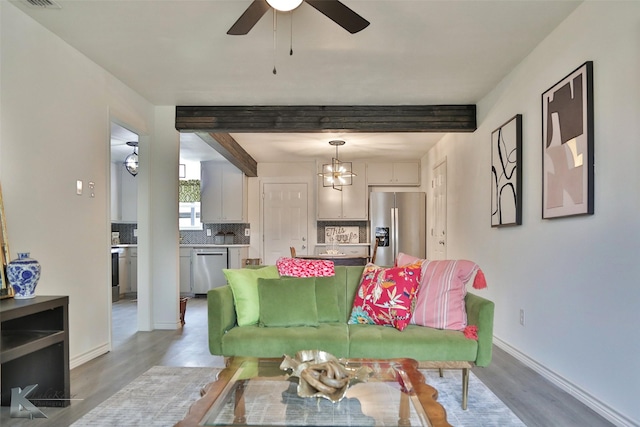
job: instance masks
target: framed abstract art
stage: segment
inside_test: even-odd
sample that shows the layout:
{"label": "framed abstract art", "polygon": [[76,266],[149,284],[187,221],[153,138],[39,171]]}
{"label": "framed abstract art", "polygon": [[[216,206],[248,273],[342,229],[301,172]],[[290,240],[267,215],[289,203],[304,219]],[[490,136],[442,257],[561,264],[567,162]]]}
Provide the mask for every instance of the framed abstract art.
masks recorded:
{"label": "framed abstract art", "polygon": [[542,176],[543,180],[542,193],[542,217],[546,219],[594,213],[594,114],[593,91],[593,61],[588,61],[583,64],[542,94]]}
{"label": "framed abstract art", "polygon": [[491,133],[492,164],[491,169],[492,188],[491,203],[491,227],[498,227],[522,224],[522,115],[518,114]]}

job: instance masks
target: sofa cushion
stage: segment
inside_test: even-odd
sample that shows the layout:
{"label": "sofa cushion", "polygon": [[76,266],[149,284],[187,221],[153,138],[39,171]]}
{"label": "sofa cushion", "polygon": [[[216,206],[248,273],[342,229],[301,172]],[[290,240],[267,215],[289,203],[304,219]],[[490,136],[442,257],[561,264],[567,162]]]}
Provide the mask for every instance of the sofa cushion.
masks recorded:
{"label": "sofa cushion", "polygon": [[321,277],[334,276],[335,274],[333,261],[327,260],[313,260],[296,258],[282,257],[276,261],[276,265],[281,276],[300,277]]}
{"label": "sofa cushion", "polygon": [[336,276],[328,277],[321,277],[315,278],[316,300],[316,305],[318,317],[318,322],[338,322],[343,321],[340,310],[337,291],[338,287],[336,281],[338,274],[344,283],[346,273],[344,270],[336,271]]}
{"label": "sofa cushion", "polygon": [[411,318],[413,301],[417,292],[421,273],[421,264],[417,264],[401,267],[383,268],[370,263],[364,269],[361,280],[353,305],[349,324],[355,324],[360,323],[392,326],[401,331],[408,325]]}
{"label": "sofa cushion", "polygon": [[[411,324],[413,324],[441,329],[462,330],[467,326],[467,318],[465,306],[466,284],[479,270],[478,264],[465,260],[420,260],[422,264],[422,276]],[[397,259],[398,266],[408,262],[415,262],[416,258],[400,253]]]}
{"label": "sofa cushion", "polygon": [[232,290],[238,325],[243,326],[257,324],[259,317],[259,306],[258,283],[258,278],[278,278],[279,276],[276,266],[269,266],[257,269],[223,269],[223,272]]}
{"label": "sofa cushion", "polygon": [[415,325],[409,325],[401,332],[393,328],[374,325],[349,325],[349,358],[399,358],[406,357],[421,361],[474,361],[478,350],[478,341],[466,339],[461,331],[441,330]]}
{"label": "sofa cushion", "polygon": [[285,278],[271,279],[259,278],[258,282],[259,304],[259,325],[267,327],[314,326],[318,326],[318,317],[316,305],[316,287],[314,278]]}
{"label": "sofa cushion", "polygon": [[222,336],[222,356],[281,357],[285,354],[292,356],[299,350],[321,349],[330,353],[337,357],[348,357],[349,342],[347,325],[343,323],[322,323],[315,327],[302,326],[285,328],[263,328],[256,325],[240,327],[235,327]]}

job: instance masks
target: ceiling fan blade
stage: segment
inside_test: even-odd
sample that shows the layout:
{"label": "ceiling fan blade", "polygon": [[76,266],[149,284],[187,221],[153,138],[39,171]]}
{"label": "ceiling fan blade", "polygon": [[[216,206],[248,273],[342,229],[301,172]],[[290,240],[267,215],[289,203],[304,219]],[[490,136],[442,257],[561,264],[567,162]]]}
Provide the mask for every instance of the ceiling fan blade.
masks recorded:
{"label": "ceiling fan blade", "polygon": [[352,34],[359,32],[368,26],[369,22],[338,0],[304,0],[309,4]]}
{"label": "ceiling fan blade", "polygon": [[246,35],[270,8],[266,0],[254,0],[228,31],[227,34],[232,35]]}

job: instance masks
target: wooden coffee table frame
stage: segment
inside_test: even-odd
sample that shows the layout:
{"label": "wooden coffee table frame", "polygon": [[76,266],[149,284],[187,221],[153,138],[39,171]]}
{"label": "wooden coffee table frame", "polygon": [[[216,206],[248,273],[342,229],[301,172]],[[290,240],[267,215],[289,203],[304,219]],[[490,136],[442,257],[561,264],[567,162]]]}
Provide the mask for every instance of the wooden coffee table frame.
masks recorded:
{"label": "wooden coffee table frame", "polygon": [[[392,363],[399,365],[407,376],[413,387],[411,391],[416,395],[432,427],[451,427],[446,418],[446,410],[436,401],[438,393],[436,389],[425,383],[425,379],[418,369],[418,362],[412,359],[396,359],[386,360],[364,359],[348,359],[349,364],[357,364],[370,365]],[[282,359],[263,359],[240,357],[229,358],[228,366],[219,373],[217,380],[205,386],[201,391],[201,398],[192,405],[185,419],[176,424],[176,427],[190,427],[201,426],[210,409],[234,376],[237,370],[247,361],[259,361],[263,360],[278,363]],[[401,413],[403,410],[402,406],[406,406],[408,412],[409,399],[403,399],[401,403]],[[390,377],[387,381],[397,381]],[[239,408],[241,413],[243,408]]]}

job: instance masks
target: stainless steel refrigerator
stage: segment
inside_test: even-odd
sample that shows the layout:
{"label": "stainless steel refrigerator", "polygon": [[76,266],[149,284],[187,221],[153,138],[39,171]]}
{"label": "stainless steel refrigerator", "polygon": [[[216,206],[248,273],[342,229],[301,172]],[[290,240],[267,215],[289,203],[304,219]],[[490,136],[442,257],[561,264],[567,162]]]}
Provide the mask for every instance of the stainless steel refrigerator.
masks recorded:
{"label": "stainless steel refrigerator", "polygon": [[375,264],[383,266],[390,266],[394,264],[397,254],[401,252],[421,258],[426,258],[426,196],[424,192],[370,192],[370,220],[371,242],[378,241]]}

